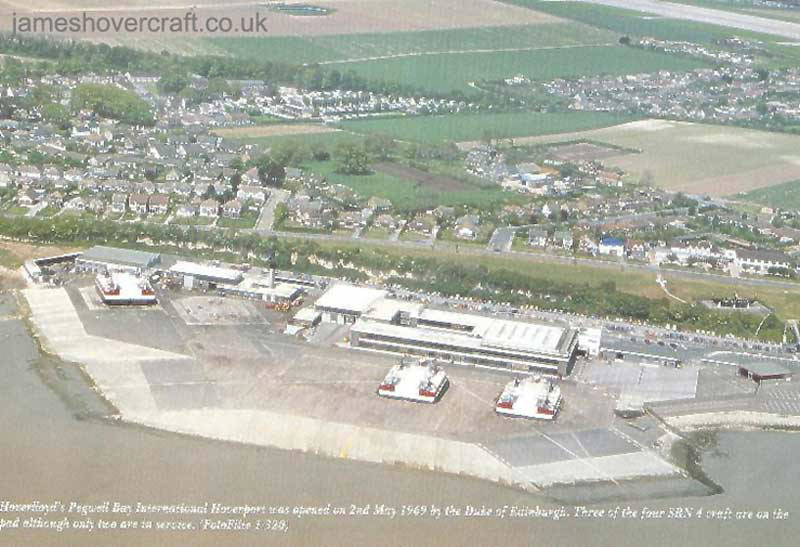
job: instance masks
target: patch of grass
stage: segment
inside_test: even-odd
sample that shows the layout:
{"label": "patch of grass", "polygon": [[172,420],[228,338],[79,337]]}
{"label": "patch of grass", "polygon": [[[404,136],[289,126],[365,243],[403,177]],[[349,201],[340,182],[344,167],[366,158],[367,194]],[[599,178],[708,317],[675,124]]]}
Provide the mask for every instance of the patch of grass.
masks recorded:
{"label": "patch of grass", "polygon": [[630,121],[635,117],[597,112],[574,112],[552,113],[524,112],[510,112],[490,114],[460,114],[352,121],[347,121],[340,124],[343,128],[358,133],[387,135],[400,140],[434,144],[449,141],[466,141],[479,140],[488,135],[497,138],[512,138],[542,135],[607,127]]}
{"label": "patch of grass", "polygon": [[193,216],[195,217],[175,217],[171,220],[170,224],[187,225],[209,225],[213,223],[214,219],[205,217]]}
{"label": "patch of grass", "polygon": [[345,175],[337,172],[333,162],[314,162],[308,165],[308,170],[325,177],[331,184],[342,184],[352,189],[364,199],[374,196],[389,199],[397,210],[403,211],[429,209],[441,205],[467,205],[484,208],[489,208],[516,199],[516,195],[504,191],[497,185],[487,186],[465,184],[466,189],[454,191],[444,191],[429,187],[416,181],[376,171],[367,175]]}
{"label": "patch of grass", "polygon": [[0,266],[11,269],[15,269],[22,265],[22,260],[16,255],[9,250],[0,247]]}
{"label": "patch of grass", "polygon": [[235,218],[221,217],[217,223],[217,226],[223,228],[248,229],[253,228],[257,220],[257,215],[247,213],[243,213],[240,218]]}
{"label": "patch of grass", "polygon": [[748,192],[742,195],[741,199],[774,207],[778,207],[784,209],[800,209],[800,180],[795,180],[789,182]]}

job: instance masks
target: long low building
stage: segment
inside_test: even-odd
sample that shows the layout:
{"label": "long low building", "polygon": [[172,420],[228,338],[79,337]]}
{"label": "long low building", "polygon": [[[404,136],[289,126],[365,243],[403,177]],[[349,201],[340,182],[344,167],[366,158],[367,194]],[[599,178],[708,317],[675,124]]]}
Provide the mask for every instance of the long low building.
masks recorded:
{"label": "long low building", "polygon": [[76,258],[76,268],[83,271],[103,272],[108,270],[140,272],[157,265],[160,261],[160,254],[134,250],[102,246],[96,246],[89,249]]}
{"label": "long low building", "polygon": [[213,289],[220,285],[236,285],[242,281],[243,275],[241,271],[230,268],[208,265],[185,261],[177,261],[167,272],[171,277],[183,280],[184,286],[188,289],[194,288],[197,285],[204,285]]}
{"label": "long low building", "polygon": [[565,376],[569,374],[575,361],[578,345],[578,330],[564,326],[509,320],[428,308],[424,305],[383,297],[378,290],[338,285],[324,295],[317,304],[317,310],[323,313],[323,320],[339,322],[340,316],[331,317],[330,310],[349,311],[347,322],[354,321],[350,331],[351,347],[388,351],[400,354],[411,354],[455,363],[507,370]]}

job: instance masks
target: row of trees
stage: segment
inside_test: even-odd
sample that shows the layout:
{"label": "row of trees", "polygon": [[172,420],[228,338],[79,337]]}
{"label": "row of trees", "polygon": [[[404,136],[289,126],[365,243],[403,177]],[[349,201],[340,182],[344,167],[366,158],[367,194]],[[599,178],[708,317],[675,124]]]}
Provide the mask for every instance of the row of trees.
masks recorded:
{"label": "row of trees", "polygon": [[153,114],[148,104],[133,92],[113,86],[100,84],[80,84],[73,89],[70,103],[71,109],[75,112],[82,110],[91,110],[104,117],[114,119],[132,125],[152,126],[155,122]]}
{"label": "row of trees", "polygon": [[[92,221],[75,217],[62,216],[51,219],[23,218],[0,218],[0,234],[17,239],[33,240],[37,242],[78,244],[97,243],[135,246],[148,245],[176,247],[183,251],[201,248],[250,262],[259,262],[274,254],[278,267],[308,272],[320,272],[319,259],[336,265],[328,274],[364,280],[366,271],[377,273],[397,272],[398,276],[390,281],[412,288],[438,291],[448,295],[467,295],[520,305],[534,305],[543,308],[603,316],[622,317],[661,325],[672,324],[687,328],[753,337],[761,318],[753,314],[717,312],[699,304],[682,304],[664,299],[653,299],[620,291],[612,281],[593,284],[559,280],[504,268],[490,268],[482,264],[454,262],[446,257],[404,256],[374,248],[320,246],[312,242],[263,238],[255,234],[221,230],[199,230],[194,227],[140,223],[119,223],[108,221]],[[781,339],[784,324],[771,314],[760,328],[759,338],[777,341]],[[345,268],[344,264],[354,264],[358,270]]]}

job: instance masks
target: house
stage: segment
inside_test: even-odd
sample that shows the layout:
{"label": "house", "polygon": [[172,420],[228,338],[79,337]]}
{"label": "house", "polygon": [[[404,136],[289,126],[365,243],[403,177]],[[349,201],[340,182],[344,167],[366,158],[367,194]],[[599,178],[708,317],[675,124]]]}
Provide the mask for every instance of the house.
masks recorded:
{"label": "house", "polygon": [[259,186],[247,185],[240,185],[238,189],[236,197],[240,200],[244,201],[251,200],[260,205],[266,201],[268,193],[265,189]]}
{"label": "house", "polygon": [[64,202],[64,209],[74,211],[82,211],[86,210],[87,206],[86,202],[82,197],[76,196]]}
{"label": "house", "polygon": [[530,228],[528,236],[528,244],[531,246],[543,248],[547,245],[547,231],[542,229],[534,228]]}
{"label": "house", "polygon": [[23,179],[32,180],[38,180],[41,178],[41,174],[40,170],[36,167],[31,165],[23,165],[18,168],[17,175]]}
{"label": "house", "polygon": [[101,214],[106,210],[106,205],[104,201],[97,197],[93,197],[95,198],[90,199],[86,205],[87,209],[97,214]]}
{"label": "house", "polygon": [[165,180],[168,182],[176,182],[180,180],[180,176],[176,168],[172,168],[167,171],[167,172],[165,176]]}
{"label": "house", "polygon": [[154,194],[149,197],[148,204],[148,211],[153,214],[163,215],[168,213],[169,196],[164,194]]}
{"label": "house", "polygon": [[296,181],[300,181],[303,177],[303,173],[301,169],[292,167],[287,167],[285,171],[285,179],[290,182]]}
{"label": "house", "polygon": [[373,209],[377,213],[383,213],[391,209],[392,205],[391,201],[387,199],[374,196],[367,201],[367,206]]}
{"label": "house", "polygon": [[432,235],[434,229],[436,225],[435,220],[430,216],[419,216],[408,222],[406,226],[408,230],[428,236]]}
{"label": "house", "polygon": [[243,207],[242,201],[238,199],[233,199],[223,204],[222,209],[222,213],[224,217],[231,218],[239,218],[241,215]]}
{"label": "house", "polygon": [[191,203],[185,203],[177,207],[176,212],[176,216],[180,218],[185,218],[194,217],[198,212],[198,208],[195,204]]}
{"label": "house", "polygon": [[758,250],[737,249],[734,264],[745,272],[762,275],[771,274],[781,274],[788,275],[790,270],[793,266],[793,260],[788,256],[781,252]]}
{"label": "house", "polygon": [[219,213],[219,203],[214,199],[208,199],[200,203],[199,209],[199,216],[209,218],[214,218],[218,217]]}
{"label": "house", "polygon": [[480,219],[478,215],[472,214],[462,216],[455,221],[454,232],[455,237],[462,239],[474,239],[477,237],[479,230]]}
{"label": "house", "polygon": [[148,204],[149,196],[146,194],[136,193],[132,193],[129,198],[129,206],[132,211],[138,214],[146,214],[148,210]]}
{"label": "house", "polygon": [[248,185],[256,185],[260,183],[260,179],[258,170],[255,166],[242,174],[241,179],[241,183]]}
{"label": "house", "polygon": [[352,229],[365,226],[365,222],[362,215],[360,211],[344,211],[339,215],[338,220],[338,224],[342,227]]}
{"label": "house", "polygon": [[397,229],[399,225],[399,223],[392,215],[384,213],[377,216],[374,221],[373,225],[390,231],[393,231]]}
{"label": "house", "polygon": [[49,194],[46,198],[47,205],[50,207],[59,208],[59,209],[63,207],[64,199],[63,193],[55,191]]}
{"label": "house", "polygon": [[121,193],[113,193],[111,201],[111,211],[114,213],[125,213],[127,209],[128,195]]}
{"label": "house", "polygon": [[625,255],[625,244],[623,240],[611,237],[606,237],[601,240],[598,246],[598,253],[602,255],[615,256],[621,258]]}
{"label": "house", "polygon": [[27,207],[31,207],[39,203],[40,199],[38,194],[32,190],[28,189],[19,195],[17,201],[20,206]]}
{"label": "house", "polygon": [[565,250],[571,250],[574,242],[573,236],[570,231],[556,231],[553,235],[552,239],[552,243],[554,247],[561,248]]}

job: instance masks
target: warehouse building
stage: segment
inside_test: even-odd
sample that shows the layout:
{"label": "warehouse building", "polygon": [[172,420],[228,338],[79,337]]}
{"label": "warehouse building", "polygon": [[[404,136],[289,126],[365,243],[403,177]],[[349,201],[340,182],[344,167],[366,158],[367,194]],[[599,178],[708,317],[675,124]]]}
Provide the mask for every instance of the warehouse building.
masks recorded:
{"label": "warehouse building", "polygon": [[578,342],[578,330],[562,326],[507,320],[429,308],[425,305],[386,298],[386,291],[342,285],[337,285],[324,294],[317,303],[316,309],[322,313],[324,322],[353,323],[350,332],[351,347],[386,351],[401,354],[411,354],[461,364],[497,369],[565,376],[570,373],[576,357]]}
{"label": "warehouse building", "polygon": [[159,264],[161,258],[159,254],[134,250],[100,246],[95,246],[86,251],[76,258],[76,269],[80,271],[89,271],[97,273],[111,270],[116,271],[142,272]]}
{"label": "warehouse building", "polygon": [[338,283],[332,286],[315,302],[315,309],[321,313],[323,321],[342,324],[352,324],[375,303],[387,297],[387,291]]}
{"label": "warehouse building", "polygon": [[243,277],[242,272],[231,268],[227,268],[184,261],[177,261],[166,273],[172,278],[181,281],[186,289],[202,288],[215,289],[221,285],[237,285],[242,281]]}
{"label": "warehouse building", "polygon": [[753,354],[722,352],[711,357],[703,359],[704,362],[730,366],[735,368],[738,375],[752,380],[757,383],[769,380],[787,380],[791,378],[799,366],[796,362],[783,359],[775,359]]}

